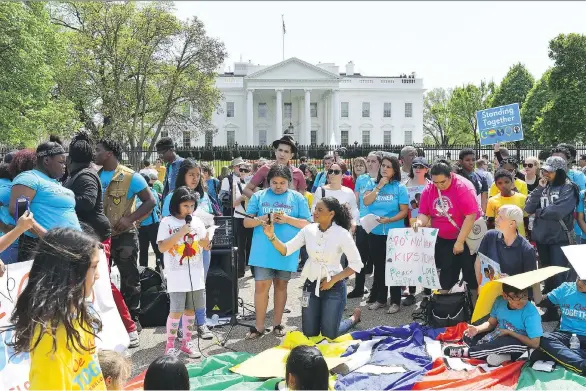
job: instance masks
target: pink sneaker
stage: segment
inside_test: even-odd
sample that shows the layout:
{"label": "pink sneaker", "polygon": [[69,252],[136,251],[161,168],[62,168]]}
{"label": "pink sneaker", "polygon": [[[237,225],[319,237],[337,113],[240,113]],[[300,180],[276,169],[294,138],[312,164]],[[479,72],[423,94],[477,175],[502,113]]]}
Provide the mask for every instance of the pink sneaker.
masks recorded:
{"label": "pink sneaker", "polygon": [[191,343],[185,344],[187,343],[182,343],[180,350],[181,352],[185,353],[190,357],[188,358],[196,359],[201,357],[202,356],[200,352],[194,349]]}

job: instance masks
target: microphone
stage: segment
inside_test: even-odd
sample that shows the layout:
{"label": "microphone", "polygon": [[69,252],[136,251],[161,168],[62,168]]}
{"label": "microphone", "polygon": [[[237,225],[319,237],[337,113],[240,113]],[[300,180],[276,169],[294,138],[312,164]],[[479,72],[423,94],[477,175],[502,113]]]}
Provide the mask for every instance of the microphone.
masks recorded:
{"label": "microphone", "polygon": [[185,222],[186,224],[190,224],[192,221],[192,215],[187,215],[185,218]]}

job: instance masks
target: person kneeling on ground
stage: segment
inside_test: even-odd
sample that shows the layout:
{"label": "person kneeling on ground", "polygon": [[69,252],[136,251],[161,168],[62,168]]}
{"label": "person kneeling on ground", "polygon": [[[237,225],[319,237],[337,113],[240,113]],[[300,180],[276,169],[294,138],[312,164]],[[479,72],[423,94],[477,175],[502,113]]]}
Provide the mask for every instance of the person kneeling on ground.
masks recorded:
{"label": "person kneeling on ground", "polygon": [[444,355],[451,357],[468,357],[476,359],[485,359],[492,366],[498,366],[504,362],[517,359],[525,353],[528,347],[534,349],[538,348],[543,334],[540,315],[534,304],[528,301],[528,293],[526,289],[521,290],[506,284],[502,285],[503,292],[502,297],[497,298],[492,308],[488,321],[478,326],[469,325],[464,337],[464,341],[469,347],[451,346],[444,348]]}
{"label": "person kneeling on ground", "polygon": [[[545,333],[542,338],[538,349],[534,351],[530,358],[531,362],[539,360],[554,360],[569,370],[580,374],[586,377],[586,279],[577,279],[576,282],[564,283],[559,287],[550,292],[539,305],[555,305],[561,307],[561,318],[558,329],[552,332]],[[572,334],[576,335],[580,342],[580,349],[575,349],[570,348],[570,341]]]}
{"label": "person kneeling on ground", "polygon": [[[352,218],[346,205],[341,205],[337,199],[332,197],[324,197],[317,202],[313,214],[314,223],[306,226],[290,241],[283,243],[275,234],[274,224],[263,224],[263,229],[269,240],[281,255],[288,256],[296,252],[305,244],[309,257],[300,276],[305,277],[302,299],[302,332],[309,337],[322,335],[328,338],[333,339],[346,332],[353,326],[360,321],[360,308],[356,309],[352,317],[342,321],[343,312],[346,304],[346,278],[361,270],[363,266],[358,250],[349,231],[352,223]],[[349,266],[343,269],[340,260],[342,254],[346,254]]]}
{"label": "person kneeling on ground", "polygon": [[328,390],[329,372],[327,364],[321,352],[315,347],[301,345],[292,349],[288,357],[286,364],[286,382],[288,390]]}

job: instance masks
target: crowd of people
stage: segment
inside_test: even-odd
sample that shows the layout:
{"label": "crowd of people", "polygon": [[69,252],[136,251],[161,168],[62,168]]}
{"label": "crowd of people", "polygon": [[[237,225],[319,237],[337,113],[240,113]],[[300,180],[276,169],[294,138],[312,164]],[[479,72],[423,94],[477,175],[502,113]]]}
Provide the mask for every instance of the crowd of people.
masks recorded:
{"label": "crowd of people", "polygon": [[[430,163],[422,151],[407,145],[397,155],[377,150],[346,163],[337,151],[322,158],[323,171],[302,157],[298,168],[292,164],[298,146],[289,135],[273,142],[275,161],[248,162],[238,156],[218,179],[209,165],[178,156],[172,138],[161,138],[156,144],[157,158],[154,169],[147,160],[139,173],[122,164],[122,145],[108,138],[95,142],[84,132],[72,138],[67,150],[54,136],[35,150],[23,149],[6,155],[0,169],[0,274],[7,264],[33,260],[28,284],[19,297],[11,318],[15,352],[31,352],[30,389],[49,388],[49,367],[62,374],[53,378],[55,388],[70,389],[77,383],[95,389],[115,389],[129,377],[128,363],[113,353],[95,351],[95,337],[103,325],[87,299],[97,278],[98,251],[105,252],[109,265],[119,268],[120,290],[111,282],[113,296],[132,347],[139,347],[141,296],[139,268],[148,266],[149,246],[154,252],[158,271],[163,270],[170,299],[164,356],[151,364],[145,379],[145,390],[187,377],[177,358],[182,352],[192,359],[201,356],[191,338],[211,339],[213,335],[206,325],[206,279],[211,260],[210,227],[214,225],[214,216],[234,216],[239,278],[249,269],[254,278],[256,322],[245,338],[261,338],[268,330],[281,338],[287,331],[283,320],[287,299],[287,287],[293,273],[301,271],[302,332],[309,337],[321,335],[334,339],[359,323],[363,312],[358,306],[349,318],[342,318],[348,299],[367,297],[369,311],[384,309],[392,315],[416,303],[417,286],[387,286],[385,249],[389,229],[434,227],[438,233],[434,252],[442,294],[450,291],[462,278],[476,301],[482,277],[479,252],[500,266],[500,276],[510,276],[552,265],[571,268],[546,280],[543,291],[537,283],[529,292],[505,285],[486,323],[468,328],[469,348],[447,347],[446,356],[483,358],[496,365],[532,348],[536,357],[548,356],[574,372],[585,373],[586,349],[570,349],[570,338],[576,333],[583,347],[586,341],[586,281],[576,274],[560,248],[586,241],[584,210],[586,175],[575,166],[576,148],[564,143],[554,147],[545,162],[530,156],[521,163],[496,144],[494,163],[470,149],[462,149],[456,162],[440,159]],[[314,351],[298,349],[287,364],[287,382],[291,390],[303,383],[315,386],[326,379],[309,378],[298,370],[305,359],[321,362]],[[84,379],[63,363],[82,360],[96,376]],[[489,229],[479,243],[468,242],[469,233],[482,220]],[[544,334],[540,321],[561,319],[559,330]],[[265,324],[271,286],[274,297],[272,328],[267,329]],[[360,224],[366,215],[375,215],[377,224],[368,230]],[[419,306],[427,305],[431,292],[425,289]],[[355,274],[354,289],[348,292],[348,280]],[[366,287],[366,277],[373,274],[372,287]],[[586,170],[586,156],[581,156],[579,165]],[[163,380],[172,371],[174,380]],[[540,316],[535,304],[546,311]]]}

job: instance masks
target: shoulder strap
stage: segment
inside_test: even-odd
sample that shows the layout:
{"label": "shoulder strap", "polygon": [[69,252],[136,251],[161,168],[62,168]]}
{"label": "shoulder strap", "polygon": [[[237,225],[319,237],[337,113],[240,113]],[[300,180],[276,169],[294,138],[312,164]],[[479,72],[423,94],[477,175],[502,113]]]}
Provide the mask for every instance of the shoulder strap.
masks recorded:
{"label": "shoulder strap", "polygon": [[[236,183],[237,183],[238,188],[241,195],[243,194],[243,190],[239,179]],[[241,201],[241,205],[243,209],[247,209],[245,207],[245,202],[243,201]]]}
{"label": "shoulder strap", "polygon": [[459,231],[462,229],[455,223],[455,222],[449,214],[447,210],[443,201],[441,191],[437,188],[436,188],[438,192],[438,202],[440,202],[443,211],[444,210],[445,211],[444,215],[455,228]]}
{"label": "shoulder strap", "polygon": [[323,187],[321,187],[322,198],[325,198],[325,188]]}

